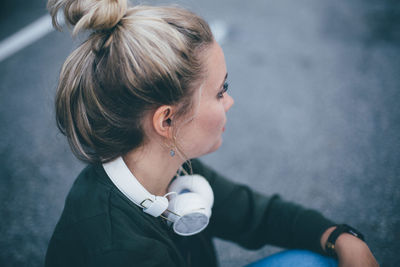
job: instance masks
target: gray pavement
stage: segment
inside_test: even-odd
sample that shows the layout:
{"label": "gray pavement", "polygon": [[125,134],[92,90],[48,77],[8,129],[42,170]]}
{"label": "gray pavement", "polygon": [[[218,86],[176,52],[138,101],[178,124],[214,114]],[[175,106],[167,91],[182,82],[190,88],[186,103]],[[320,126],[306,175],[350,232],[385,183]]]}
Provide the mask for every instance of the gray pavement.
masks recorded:
{"label": "gray pavement", "polygon": [[[285,198],[319,210],[337,222],[346,222],[361,230],[382,266],[400,266],[400,123],[400,5],[398,1],[353,0],[325,1],[314,0],[296,1],[282,0],[278,1],[256,0],[247,2],[234,0],[206,1],[181,1],[180,4],[191,8],[212,22],[218,21],[225,25],[226,37],[222,43],[228,67],[231,94],[236,101],[228,116],[228,123],[223,145],[219,151],[203,158],[207,163],[234,180],[248,184],[254,189],[267,194],[278,192]],[[84,166],[72,156],[64,137],[57,131],[54,119],[53,102],[58,75],[62,62],[80,40],[72,41],[68,33],[53,32],[0,63],[0,218],[0,266],[41,266],[48,241],[62,210],[65,197],[76,176]],[[221,266],[241,266],[280,249],[270,246],[251,252],[229,242],[215,240]],[[17,30],[14,23],[30,23],[32,14],[39,16],[45,13],[43,1],[32,1],[29,7],[9,10],[11,14],[0,21],[2,39]]]}

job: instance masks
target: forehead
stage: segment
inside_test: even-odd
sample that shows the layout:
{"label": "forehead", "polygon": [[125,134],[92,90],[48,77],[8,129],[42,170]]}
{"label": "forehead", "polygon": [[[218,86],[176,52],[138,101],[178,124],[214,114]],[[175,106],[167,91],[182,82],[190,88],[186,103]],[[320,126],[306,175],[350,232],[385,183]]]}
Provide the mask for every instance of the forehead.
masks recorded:
{"label": "forehead", "polygon": [[221,88],[219,88],[223,82],[226,75],[226,65],[224,55],[222,49],[218,44],[219,43],[214,42],[205,52],[204,50],[205,62],[206,75],[203,87],[203,91],[217,91]]}

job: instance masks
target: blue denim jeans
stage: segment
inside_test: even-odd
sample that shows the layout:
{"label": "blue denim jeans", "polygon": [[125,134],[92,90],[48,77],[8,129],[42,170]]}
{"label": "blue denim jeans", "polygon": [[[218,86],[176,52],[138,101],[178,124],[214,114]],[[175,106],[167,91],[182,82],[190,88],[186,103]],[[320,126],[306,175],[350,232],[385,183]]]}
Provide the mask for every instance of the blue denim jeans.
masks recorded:
{"label": "blue denim jeans", "polygon": [[310,251],[302,250],[289,250],[277,253],[250,264],[245,267],[293,267],[291,266],[300,267],[337,267],[338,264],[336,260]]}

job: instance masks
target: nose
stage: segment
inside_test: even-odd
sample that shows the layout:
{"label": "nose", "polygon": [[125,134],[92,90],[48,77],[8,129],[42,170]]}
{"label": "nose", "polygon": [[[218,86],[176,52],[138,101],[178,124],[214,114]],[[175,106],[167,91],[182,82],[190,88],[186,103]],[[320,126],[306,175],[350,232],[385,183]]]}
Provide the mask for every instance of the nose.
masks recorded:
{"label": "nose", "polygon": [[224,98],[225,102],[224,103],[225,112],[226,112],[231,108],[234,103],[234,100],[227,92]]}

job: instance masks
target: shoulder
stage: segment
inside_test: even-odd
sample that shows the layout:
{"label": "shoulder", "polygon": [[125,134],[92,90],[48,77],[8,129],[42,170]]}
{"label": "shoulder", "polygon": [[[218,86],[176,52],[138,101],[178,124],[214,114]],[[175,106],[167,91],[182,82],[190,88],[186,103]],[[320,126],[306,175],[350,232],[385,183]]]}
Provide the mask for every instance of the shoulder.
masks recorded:
{"label": "shoulder", "polygon": [[[131,229],[118,223],[118,226],[110,227],[104,224],[106,218],[102,218],[101,220],[91,221],[86,220],[74,225],[67,235],[60,236],[54,235],[50,242],[46,257],[46,266],[116,266],[120,267],[125,266],[177,266],[178,259],[176,252],[172,251],[170,246],[160,240]],[[118,228],[129,230],[122,235],[125,230],[119,231]]]}
{"label": "shoulder", "polygon": [[[151,217],[143,213],[141,209],[124,197],[108,179],[104,171],[97,166],[89,166],[81,172],[68,194],[63,212],[51,239],[48,252],[49,259],[74,257],[96,261],[96,266],[110,266],[107,262],[118,261],[122,263],[113,266],[123,266],[124,261],[132,263],[134,259],[150,261],[155,257],[168,261],[168,255],[172,255],[171,247],[171,241],[159,218]],[[158,266],[154,263],[145,266]]]}
{"label": "shoulder", "polygon": [[[88,242],[86,246],[97,245],[101,244],[104,247],[112,247],[111,242],[119,240],[125,241],[133,240],[140,237],[141,233],[151,226],[141,209],[127,199],[111,182],[100,165],[89,165],[81,172],[72,187],[66,199],[64,209],[55,230],[54,235],[62,239],[76,239],[75,242],[81,241]],[[135,237],[129,239],[125,238],[126,236]]]}
{"label": "shoulder", "polygon": [[66,198],[65,204],[61,220],[59,221],[64,221],[70,225],[82,220],[98,216],[106,211],[105,206],[108,205],[110,195],[113,189],[111,183],[107,183],[107,181],[99,171],[97,165],[89,165],[82,170],[73,184]]}

